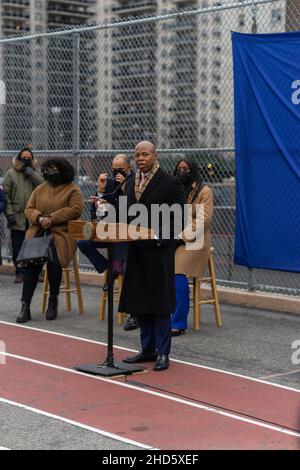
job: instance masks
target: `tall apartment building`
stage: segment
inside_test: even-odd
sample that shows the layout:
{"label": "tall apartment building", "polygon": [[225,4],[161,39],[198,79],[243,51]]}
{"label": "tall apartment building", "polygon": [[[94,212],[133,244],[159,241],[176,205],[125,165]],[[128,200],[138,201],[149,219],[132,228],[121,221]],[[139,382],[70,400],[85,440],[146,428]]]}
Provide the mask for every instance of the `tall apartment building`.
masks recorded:
{"label": "tall apartment building", "polygon": [[[250,6],[178,17],[167,20],[138,23],[126,22],[122,25],[80,35],[80,148],[131,148],[140,139],[147,138],[155,141],[160,148],[233,147],[233,93],[230,31],[253,32],[273,32],[293,29],[297,16],[296,1],[282,0],[257,7]],[[4,79],[7,85],[7,105],[0,105],[0,148],[17,148],[26,143],[32,143],[34,148],[72,148],[73,142],[72,130],[74,97],[73,82],[74,78],[75,40],[71,35],[0,46],[0,79]],[[0,36],[28,32],[37,33],[48,29],[87,23],[93,20],[100,24],[146,16],[153,16],[180,10],[206,9],[220,6],[224,1],[210,0],[78,0],[55,1],[33,0],[0,0]]]}
{"label": "tall apartment building", "polygon": [[[159,147],[172,148],[221,147],[232,147],[234,138],[233,115],[232,63],[230,30],[245,32],[273,32],[285,30],[286,13],[285,0],[257,7],[252,6],[179,17],[173,19],[131,26],[124,26],[110,29],[106,34],[105,46],[106,52],[102,51],[101,76],[98,82],[98,100],[103,103],[102,116],[99,120],[99,147],[131,148],[137,140],[148,137],[156,141]],[[223,1],[213,0],[97,0],[97,23],[145,15],[158,15],[184,9],[203,9],[222,6]]]}
{"label": "tall apartment building", "polygon": [[[121,149],[130,148],[142,137],[152,139],[156,132],[156,25],[151,22],[108,29],[102,36],[103,43],[99,48],[100,63],[98,77],[98,101],[105,104],[99,108],[98,137],[98,147],[107,148],[113,147]],[[97,1],[97,22],[102,23],[117,19],[121,20],[129,16],[133,18],[143,15],[156,15],[156,1],[150,0],[119,0],[113,1],[107,0]]]}
{"label": "tall apartment building", "polygon": [[[7,44],[0,46],[1,68],[0,67],[1,79],[5,80],[7,101],[5,107],[1,107],[1,117],[2,129],[0,134],[1,148],[16,149],[27,144],[32,144],[33,148],[72,148],[73,142],[72,126],[73,106],[73,40],[69,37],[59,37],[54,39],[38,39]],[[95,0],[67,0],[63,1],[25,0],[0,0],[0,36],[42,32],[52,29],[83,24],[91,21],[95,13]],[[85,96],[84,84],[83,83],[83,100]]]}

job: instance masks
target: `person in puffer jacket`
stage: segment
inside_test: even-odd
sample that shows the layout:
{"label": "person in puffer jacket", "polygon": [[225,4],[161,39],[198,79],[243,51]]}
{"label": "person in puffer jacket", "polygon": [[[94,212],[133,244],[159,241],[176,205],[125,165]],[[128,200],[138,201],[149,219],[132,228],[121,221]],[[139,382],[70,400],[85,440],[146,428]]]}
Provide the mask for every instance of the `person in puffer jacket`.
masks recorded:
{"label": "person in puffer jacket", "polygon": [[[4,191],[2,186],[0,186],[0,215],[3,211],[4,212],[6,205],[6,200]],[[1,240],[2,228],[1,226],[0,235],[0,267],[2,264],[1,247]],[[2,219],[0,219],[0,224],[2,223]]]}
{"label": "person in puffer jacket", "polygon": [[25,147],[19,152],[18,156],[13,158],[12,167],[5,174],[3,182],[3,187],[7,201],[5,212],[8,227],[11,231],[12,251],[12,257],[16,274],[15,283],[19,283],[23,282],[23,277],[22,270],[16,266],[16,260],[23,242],[28,225],[24,212],[28,201],[35,188],[44,182],[42,176],[36,171],[37,163],[30,148]]}

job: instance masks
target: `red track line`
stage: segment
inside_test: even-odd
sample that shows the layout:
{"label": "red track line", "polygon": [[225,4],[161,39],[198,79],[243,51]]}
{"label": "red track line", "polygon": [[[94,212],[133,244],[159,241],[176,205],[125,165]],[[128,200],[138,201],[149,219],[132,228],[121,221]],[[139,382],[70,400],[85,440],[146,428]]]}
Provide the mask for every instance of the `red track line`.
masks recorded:
{"label": "red track line", "polygon": [[[278,388],[268,384],[253,381],[240,377],[178,363],[171,362],[170,370],[162,373],[153,372],[151,363],[146,365],[149,371],[147,374],[140,374],[128,379],[129,383],[132,381],[140,383],[155,390],[159,389],[164,393],[176,394],[188,400],[210,404],[212,406],[224,408],[230,411],[273,423],[279,426],[300,431],[300,393],[290,390]],[[102,362],[107,354],[104,346],[86,342],[79,339],[67,338],[28,329],[24,329],[11,325],[0,325],[1,339],[6,342],[8,353],[19,355],[69,368],[75,365]],[[120,360],[127,356],[126,351],[115,350],[116,359]]]}
{"label": "red track line", "polygon": [[116,386],[113,382],[107,382],[96,380],[91,377],[67,372],[8,357],[6,365],[1,366],[0,390],[3,397],[83,424],[97,428],[162,449],[300,449],[300,439],[264,428],[260,428],[252,424],[233,420],[224,416],[214,414],[157,396],[149,395],[130,388]]}

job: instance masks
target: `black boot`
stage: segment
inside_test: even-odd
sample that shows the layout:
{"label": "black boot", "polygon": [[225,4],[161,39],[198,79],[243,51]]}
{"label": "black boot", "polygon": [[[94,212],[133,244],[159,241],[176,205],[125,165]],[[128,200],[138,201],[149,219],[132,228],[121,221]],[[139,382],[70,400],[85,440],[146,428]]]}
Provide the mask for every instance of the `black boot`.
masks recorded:
{"label": "black boot", "polygon": [[17,316],[16,321],[18,323],[26,323],[26,322],[31,320],[30,303],[31,302],[22,301],[22,306],[19,315]]}
{"label": "black boot", "polygon": [[58,302],[57,295],[52,295],[50,294],[48,306],[46,314],[46,320],[55,320],[57,316],[58,310]]}

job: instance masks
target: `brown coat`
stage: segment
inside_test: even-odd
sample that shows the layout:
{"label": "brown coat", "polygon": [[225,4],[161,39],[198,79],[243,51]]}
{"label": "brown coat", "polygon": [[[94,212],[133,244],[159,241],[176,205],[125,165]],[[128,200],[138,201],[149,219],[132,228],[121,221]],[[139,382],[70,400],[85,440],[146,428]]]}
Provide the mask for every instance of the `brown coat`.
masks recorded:
{"label": "brown coat", "polygon": [[76,241],[68,239],[68,221],[78,219],[82,211],[84,203],[82,194],[78,186],[73,183],[64,184],[57,187],[53,187],[46,182],[35,189],[29,200],[25,210],[25,214],[29,221],[30,226],[26,233],[26,238],[32,238],[36,236],[41,229],[40,225],[36,223],[38,216],[51,216],[53,223],[49,230],[54,237],[56,250],[62,267],[66,267],[70,262],[76,251]]}
{"label": "brown coat", "polygon": [[[207,267],[210,254],[211,240],[210,227],[213,210],[213,196],[211,188],[207,186],[203,186],[198,196],[192,205],[192,224],[186,228],[184,233],[188,234],[191,228],[195,229],[196,221],[196,204],[204,204],[204,213],[200,214],[201,218],[204,215],[204,246],[200,249],[187,249],[185,245],[178,246],[175,256],[175,274],[184,274],[191,277],[201,277],[206,267]],[[193,195],[193,189],[188,197],[188,203],[190,203]],[[196,248],[196,242],[190,242],[190,247]],[[184,234],[180,237],[185,240]]]}

